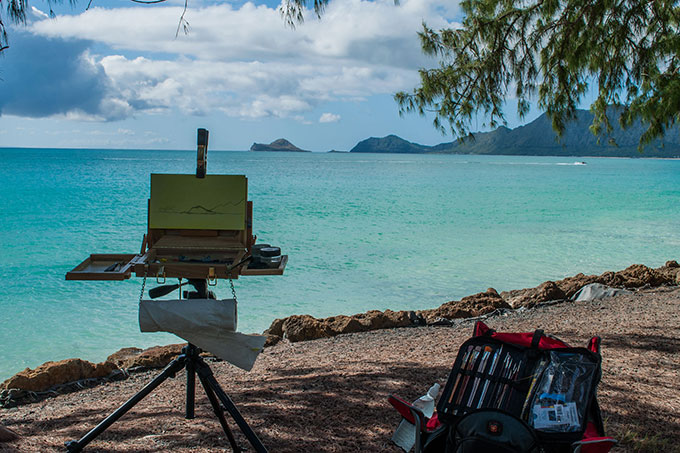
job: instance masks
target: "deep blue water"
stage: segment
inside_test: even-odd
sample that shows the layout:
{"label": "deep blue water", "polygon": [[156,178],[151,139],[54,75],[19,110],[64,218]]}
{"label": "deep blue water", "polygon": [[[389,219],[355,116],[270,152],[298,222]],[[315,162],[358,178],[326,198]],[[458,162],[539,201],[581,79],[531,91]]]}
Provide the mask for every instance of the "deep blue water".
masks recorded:
{"label": "deep blue water", "polygon": [[[210,152],[207,172],[245,174],[249,179],[249,197],[254,203],[254,231],[261,241],[278,245],[291,257],[284,277],[243,277],[237,281],[240,331],[261,332],[277,317],[306,313],[319,317],[378,309],[424,309],[492,287],[500,291],[530,286],[582,272],[591,273],[620,269],[636,262],[656,266],[680,257],[680,160],[586,159],[587,165],[573,165],[579,158],[473,156]],[[0,379],[48,360],[79,357],[98,362],[121,347],[153,345],[180,341],[168,334],[141,334],[136,320],[141,279],[120,282],[66,282],[63,275],[91,253],[139,252],[145,228],[150,173],[193,173],[196,151],[64,150],[0,149],[0,210],[0,252],[2,256],[0,292]],[[226,282],[220,282],[216,293],[223,298],[230,295]]]}

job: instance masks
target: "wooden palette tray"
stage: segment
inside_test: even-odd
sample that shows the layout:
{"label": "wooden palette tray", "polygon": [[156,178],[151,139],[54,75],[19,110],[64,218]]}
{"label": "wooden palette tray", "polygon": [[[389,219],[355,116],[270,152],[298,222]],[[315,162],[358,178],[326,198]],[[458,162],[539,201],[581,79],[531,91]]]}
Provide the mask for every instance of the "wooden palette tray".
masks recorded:
{"label": "wooden palette tray", "polygon": [[286,266],[288,261],[288,255],[281,255],[281,262],[278,268],[249,268],[250,262],[245,266],[241,270],[241,275],[246,276],[250,276],[279,275],[283,275]]}
{"label": "wooden palette tray", "polygon": [[132,270],[138,256],[134,254],[92,254],[69,272],[66,275],[66,280],[104,280],[121,281],[130,278]]}
{"label": "wooden palette tray", "polygon": [[228,278],[237,279],[239,275],[250,276],[283,275],[289,257],[283,254],[280,265],[276,268],[249,268],[247,263],[229,272],[230,266],[241,261],[246,251],[233,252],[232,257],[227,258],[225,253],[225,262],[194,262],[178,261],[167,255],[157,255],[153,249],[143,254],[93,254],[65,275],[67,280],[122,281],[130,278],[133,272],[137,277],[166,278],[192,278],[203,279]]}

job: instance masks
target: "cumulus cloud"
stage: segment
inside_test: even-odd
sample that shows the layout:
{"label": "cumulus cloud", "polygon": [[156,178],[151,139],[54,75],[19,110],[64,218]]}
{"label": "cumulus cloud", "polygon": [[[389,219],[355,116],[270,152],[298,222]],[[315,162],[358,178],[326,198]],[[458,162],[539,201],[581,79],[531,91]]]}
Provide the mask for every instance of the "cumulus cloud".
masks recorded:
{"label": "cumulus cloud", "polygon": [[331,113],[324,113],[320,116],[319,121],[321,123],[330,123],[337,122],[341,119],[340,115]]}
{"label": "cumulus cloud", "polygon": [[125,101],[111,96],[111,85],[102,65],[89,56],[87,50],[90,43],[83,40],[64,40],[57,38],[48,38],[15,31],[10,49],[5,51],[0,84],[0,114],[10,114],[29,117],[46,117],[56,115],[63,115],[68,117],[111,120],[120,119],[130,114],[131,108]]}
{"label": "cumulus cloud", "polygon": [[[80,105],[60,104],[55,100],[43,114],[65,113],[109,120],[132,115],[136,112],[160,112],[175,108],[185,114],[202,115],[217,111],[236,117],[282,117],[297,118],[328,101],[357,100],[413,87],[417,82],[417,68],[432,64],[421,52],[416,34],[423,19],[436,28],[450,24],[442,13],[449,3],[444,0],[406,0],[396,7],[393,0],[331,2],[321,20],[311,20],[294,30],[285,27],[277,9],[248,2],[237,8],[227,3],[189,10],[187,18],[192,24],[191,33],[174,38],[174,33],[181,11],[179,7],[92,9],[81,14],[35,21],[30,27],[34,40],[61,44],[64,48],[56,52],[62,59],[66,54],[71,65],[62,69],[62,78],[82,82],[85,73],[93,96],[81,96]],[[98,55],[88,55],[86,42],[97,43]],[[23,72],[31,70],[27,60],[37,60],[32,52],[26,52]],[[336,121],[340,118],[330,113],[322,115],[320,122]],[[13,114],[38,115],[36,108],[19,112],[15,107]],[[52,75],[53,70],[42,66],[43,73]],[[59,66],[52,58],[51,66]]]}

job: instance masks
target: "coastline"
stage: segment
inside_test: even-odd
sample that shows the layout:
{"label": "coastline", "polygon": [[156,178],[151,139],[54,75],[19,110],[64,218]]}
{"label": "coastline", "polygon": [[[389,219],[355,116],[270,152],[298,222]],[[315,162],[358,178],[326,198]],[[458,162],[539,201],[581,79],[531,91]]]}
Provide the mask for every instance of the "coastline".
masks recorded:
{"label": "coastline", "polygon": [[[441,325],[368,331],[296,343],[284,341],[265,350],[249,374],[223,362],[210,363],[216,377],[266,446],[278,452],[400,451],[388,441],[400,418],[386,402],[387,395],[395,393],[409,400],[417,398],[434,382],[444,383],[460,344],[471,335],[474,319],[457,319],[447,326]],[[672,390],[680,378],[680,344],[676,335],[680,328],[680,287],[665,287],[641,290],[603,300],[538,305],[533,308],[483,315],[488,326],[501,331],[531,331],[537,327],[578,347],[594,335],[602,336],[603,376],[598,396],[607,426],[607,434],[619,439],[615,452],[680,451],[680,394]],[[184,420],[184,372],[158,389],[91,445],[98,449],[125,452],[142,451],[211,452],[228,446],[203,394],[197,396],[196,420]],[[152,370],[131,374],[128,379],[10,409],[0,411],[0,422],[20,435],[19,439],[4,445],[7,452],[61,451],[64,441],[81,436],[158,373]],[[245,446],[244,437],[237,431],[238,441]]]}
{"label": "coastline", "polygon": [[[498,292],[492,287],[485,291],[445,303],[436,308],[420,310],[382,311],[376,310],[350,315],[338,315],[326,318],[315,318],[309,315],[293,315],[280,319],[275,319],[262,335],[266,336],[265,348],[273,346],[284,340],[291,343],[302,342],[356,333],[397,328],[443,325],[451,325],[460,320],[473,319],[498,313],[505,314],[537,307],[546,304],[573,301],[581,289],[591,284],[626,290],[634,290],[680,286],[680,264],[672,259],[659,268],[650,268],[641,264],[635,264],[618,271],[607,271],[600,275],[586,275],[581,273],[555,281],[546,281],[535,287]],[[35,402],[59,393],[68,392],[75,388],[124,379],[129,375],[130,370],[135,371],[165,367],[170,361],[182,352],[183,343],[145,348],[127,347],[110,354],[104,362],[95,364],[78,358],[67,359],[56,362],[49,361],[33,369],[26,368],[0,383],[0,408]]]}

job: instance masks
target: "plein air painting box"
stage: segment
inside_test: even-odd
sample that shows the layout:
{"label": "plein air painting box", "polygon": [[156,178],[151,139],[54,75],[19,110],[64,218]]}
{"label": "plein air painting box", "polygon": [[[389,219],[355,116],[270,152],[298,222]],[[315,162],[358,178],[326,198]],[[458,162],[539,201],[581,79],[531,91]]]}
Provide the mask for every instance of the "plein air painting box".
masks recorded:
{"label": "plein air painting box", "polygon": [[287,255],[282,256],[281,263],[277,268],[249,269],[247,264],[239,265],[250,253],[256,239],[252,234],[252,202],[247,200],[248,182],[244,175],[207,175],[202,178],[184,174],[151,174],[151,196],[148,203],[148,228],[139,254],[93,254],[65,275],[67,280],[124,280],[130,278],[133,271],[138,277],[217,279],[215,278],[236,278],[240,275],[282,275],[287,262]]}

